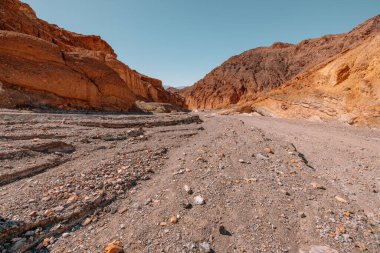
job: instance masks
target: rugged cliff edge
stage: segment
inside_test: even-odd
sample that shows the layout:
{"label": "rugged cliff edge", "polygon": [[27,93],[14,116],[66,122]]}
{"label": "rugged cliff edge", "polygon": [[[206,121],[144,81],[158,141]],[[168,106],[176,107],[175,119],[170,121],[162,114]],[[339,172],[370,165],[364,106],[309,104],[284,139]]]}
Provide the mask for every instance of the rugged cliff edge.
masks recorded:
{"label": "rugged cliff edge", "polygon": [[[259,106],[262,113],[283,117],[301,117],[306,118],[316,114],[323,118],[350,118],[344,121],[356,123],[355,118],[366,118],[368,122],[376,122],[379,112],[379,80],[376,54],[368,53],[368,57],[364,57],[367,52],[377,51],[378,45],[378,39],[373,39],[380,32],[380,16],[376,16],[360,25],[348,33],[337,35],[328,35],[315,39],[305,40],[296,45],[281,43],[276,43],[269,47],[262,47],[247,51],[231,58],[215,69],[204,78],[191,87],[184,89],[179,92],[185,99],[188,108],[217,109],[238,105],[238,110],[248,109],[242,105],[252,105],[264,98],[266,102],[260,102]],[[319,106],[310,106],[308,113],[304,115],[298,110],[288,106],[293,103],[301,104],[303,100],[313,100],[313,103],[326,104],[326,97],[337,100],[335,105],[331,104],[329,108],[335,112],[322,112],[318,110]],[[334,65],[330,65],[333,69],[329,75],[337,75],[341,78],[348,79],[345,85],[337,85],[333,77],[329,78],[315,73],[317,65],[330,63],[330,61],[341,62]],[[280,111],[272,109],[280,103],[271,104],[267,101],[279,99],[280,92],[284,110]],[[269,92],[285,85],[293,87],[287,91]],[[359,86],[361,82],[366,94],[358,93],[352,95],[355,90],[362,90]],[[348,54],[353,62],[344,65]],[[356,58],[360,58],[361,65],[355,64]],[[331,89],[334,89],[335,96],[331,98]],[[360,109],[354,108],[357,102],[360,103]],[[357,73],[360,69],[360,73],[353,77],[351,71]],[[353,80],[358,81],[353,88]],[[372,76],[362,81],[365,76]],[[277,96],[269,98],[272,94]],[[366,68],[362,66],[373,66]],[[299,100],[294,100],[296,96]]]}
{"label": "rugged cliff edge", "polygon": [[118,60],[116,55],[110,45],[98,36],[86,36],[70,32],[37,18],[36,14],[28,5],[16,0],[1,0],[0,5],[0,93],[1,97],[0,106],[10,108],[26,106],[31,107],[49,107],[65,109],[90,109],[110,111],[127,111],[132,108],[136,100],[176,103],[176,97],[165,91],[160,80],[145,76],[131,69],[126,65]]}

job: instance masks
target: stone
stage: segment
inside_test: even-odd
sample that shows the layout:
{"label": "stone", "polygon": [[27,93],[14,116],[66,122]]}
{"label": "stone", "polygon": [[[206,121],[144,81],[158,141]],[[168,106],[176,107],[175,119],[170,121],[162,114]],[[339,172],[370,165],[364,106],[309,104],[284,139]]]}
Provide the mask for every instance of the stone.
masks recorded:
{"label": "stone", "polygon": [[343,203],[347,203],[349,202],[345,199],[339,196],[335,196],[335,199],[340,202]]}
{"label": "stone", "polygon": [[219,233],[222,235],[231,236],[232,234],[222,225],[220,226],[219,227]]}
{"label": "stone", "polygon": [[123,246],[121,242],[115,241],[107,245],[106,249],[105,249],[104,253],[124,253]]}
{"label": "stone", "polygon": [[38,214],[37,211],[33,211],[29,213],[30,218],[31,217],[35,217],[39,215]]}
{"label": "stone", "polygon": [[73,195],[67,199],[66,203],[69,204],[76,202],[79,198],[77,195]]}
{"label": "stone", "polygon": [[264,147],[264,152],[269,154],[273,154],[274,153],[272,149],[268,147],[266,147],[265,149]]}
{"label": "stone", "polygon": [[203,242],[199,244],[199,249],[200,247],[201,252],[207,252],[207,253],[211,252],[211,248],[210,244],[206,242]]}
{"label": "stone", "polygon": [[134,203],[132,207],[133,207],[134,210],[141,210],[142,208],[141,204],[137,203]]}
{"label": "stone", "polygon": [[186,200],[184,200],[183,202],[182,200],[181,206],[186,209],[191,209],[192,208],[192,204]]}
{"label": "stone", "polygon": [[327,189],[323,186],[315,182],[312,182],[311,185],[313,189],[319,189],[324,190]]}
{"label": "stone", "polygon": [[89,217],[87,218],[82,222],[82,226],[86,226],[90,224],[92,222],[92,218]]}
{"label": "stone", "polygon": [[306,218],[306,214],[303,212],[299,212],[300,219],[301,218]]}
{"label": "stone", "polygon": [[174,216],[170,218],[170,222],[173,223],[177,223],[178,221],[177,217]]}
{"label": "stone", "polygon": [[299,249],[299,253],[337,253],[339,252],[329,247],[325,246],[307,246],[309,247],[301,248]]}
{"label": "stone", "polygon": [[70,235],[70,233],[66,233],[68,232],[62,234],[63,239],[64,238],[68,238]]}
{"label": "stone", "polygon": [[35,231],[27,231],[25,234],[26,237],[29,237],[35,235]]}
{"label": "stone", "polygon": [[128,210],[128,207],[124,206],[123,206],[119,208],[118,211],[119,214],[122,214]]}
{"label": "stone", "polygon": [[45,196],[47,197],[43,197],[41,200],[44,202],[46,202],[50,200],[52,198],[49,196]]}
{"label": "stone", "polygon": [[238,163],[244,163],[246,162],[242,159],[237,160],[240,162]]}
{"label": "stone", "polygon": [[45,247],[49,246],[52,240],[50,239],[52,238],[45,238],[42,243],[42,246]]}
{"label": "stone", "polygon": [[191,188],[189,187],[191,186],[185,185],[184,184],[184,189],[188,194],[192,194],[193,192]]}
{"label": "stone", "polygon": [[60,212],[64,210],[64,207],[62,206],[58,206],[52,209],[56,212]]}
{"label": "stone", "polygon": [[285,195],[290,196],[290,194],[287,190],[283,189],[280,189],[280,192],[284,193]]}
{"label": "stone", "polygon": [[269,157],[266,156],[259,153],[259,154],[256,155],[256,157],[262,160],[269,160]]}
{"label": "stone", "polygon": [[148,205],[152,203],[152,199],[150,198],[148,198],[144,203],[144,205]]}
{"label": "stone", "polygon": [[199,205],[204,205],[205,203],[205,202],[204,198],[200,196],[196,196],[194,199],[194,204]]}

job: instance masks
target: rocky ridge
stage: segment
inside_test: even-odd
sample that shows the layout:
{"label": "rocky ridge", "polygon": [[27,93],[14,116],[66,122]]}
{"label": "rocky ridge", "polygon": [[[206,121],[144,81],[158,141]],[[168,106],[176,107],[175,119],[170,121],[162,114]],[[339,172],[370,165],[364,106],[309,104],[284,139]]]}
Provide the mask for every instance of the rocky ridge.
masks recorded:
{"label": "rocky ridge", "polygon": [[380,35],[376,35],[368,39],[355,49],[345,52],[338,56],[333,60],[319,65],[309,70],[302,73],[295,78],[286,83],[279,89],[274,90],[259,99],[243,103],[237,108],[245,108],[249,105],[251,110],[262,114],[276,117],[293,118],[305,118],[313,120],[322,120],[337,119],[342,122],[357,125],[380,126],[380,64],[377,56],[380,54]]}
{"label": "rocky ridge", "polygon": [[118,60],[113,48],[98,36],[89,36],[73,33],[37,18],[36,14],[28,5],[16,0],[5,0],[0,2],[0,91],[3,98],[0,102],[0,106],[10,108],[25,107],[51,107],[65,109],[90,109],[112,111],[129,111],[136,100],[176,103],[176,97],[165,91],[161,81],[141,74],[131,69],[126,65]]}
{"label": "rocky ridge", "polygon": [[[270,91],[278,88],[289,82],[294,83],[298,81],[298,75],[306,76],[311,74],[308,70],[312,69],[320,64],[327,63],[366,43],[374,37],[380,30],[380,16],[376,16],[360,25],[348,33],[336,35],[327,35],[320,38],[305,40],[296,45],[284,43],[275,43],[270,47],[262,47],[247,51],[237,56],[231,58],[215,69],[204,78],[191,87],[181,90],[180,92],[184,97],[187,108],[217,109],[225,108],[235,104],[240,104],[249,103],[263,97]],[[313,87],[318,86],[320,81],[324,83],[324,80],[314,79],[309,79],[307,86]],[[370,65],[370,60],[361,57],[362,64]],[[375,75],[374,69],[370,68],[366,70],[371,75]],[[374,92],[371,101],[376,100],[376,92]],[[375,87],[379,85],[375,82],[368,85]],[[277,116],[292,116],[282,114]],[[298,94],[304,93],[302,89]],[[377,43],[371,43],[372,47]],[[346,107],[345,103],[340,107]],[[293,115],[298,114],[294,110]],[[289,90],[290,95],[294,94]],[[304,77],[301,81],[306,81]],[[345,92],[340,94],[345,96]],[[368,106],[373,108],[373,104]],[[338,113],[338,117],[343,115]],[[356,49],[354,52],[359,53]],[[343,76],[345,75],[343,68]]]}

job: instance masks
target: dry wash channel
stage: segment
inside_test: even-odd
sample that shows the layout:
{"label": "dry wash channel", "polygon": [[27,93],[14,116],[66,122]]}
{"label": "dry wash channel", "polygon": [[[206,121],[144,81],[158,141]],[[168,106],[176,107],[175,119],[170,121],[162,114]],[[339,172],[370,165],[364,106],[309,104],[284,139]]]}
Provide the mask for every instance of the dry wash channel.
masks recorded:
{"label": "dry wash channel", "polygon": [[[187,114],[153,115],[121,115],[53,114],[20,113],[13,111],[1,111],[0,144],[0,252],[22,252],[30,250],[39,252],[48,250],[59,236],[66,236],[66,232],[75,230],[101,218],[104,213],[112,213],[116,211],[109,205],[116,200],[127,196],[129,190],[141,180],[149,180],[151,175],[161,166],[170,148],[198,133],[200,117]],[[167,139],[170,133],[170,141],[160,141]]]}

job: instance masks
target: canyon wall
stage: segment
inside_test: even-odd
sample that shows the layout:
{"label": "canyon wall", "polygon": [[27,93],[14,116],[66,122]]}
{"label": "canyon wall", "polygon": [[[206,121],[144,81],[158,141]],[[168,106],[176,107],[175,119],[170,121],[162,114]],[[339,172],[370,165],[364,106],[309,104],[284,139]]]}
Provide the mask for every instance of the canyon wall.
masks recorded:
{"label": "canyon wall", "polygon": [[278,42],[269,47],[262,47],[247,51],[231,58],[215,69],[191,87],[177,91],[185,100],[186,107],[193,109],[227,109],[226,112],[254,112],[275,117],[296,118],[303,118],[319,120],[324,119],[335,119],[352,124],[363,125],[379,125],[380,107],[379,100],[380,78],[378,66],[380,21],[380,16],[376,16],[360,25],[348,33],[336,35],[327,35],[320,38],[305,40],[295,45]]}
{"label": "canyon wall", "polygon": [[302,73],[284,84],[280,89],[276,89],[255,100],[248,100],[239,104],[236,108],[245,108],[249,106],[255,111],[261,114],[275,117],[292,118],[303,118],[313,120],[322,120],[337,119],[342,122],[355,125],[380,126],[380,34],[369,38],[356,48],[340,54],[330,61],[318,65],[311,69]]}
{"label": "canyon wall", "polygon": [[86,36],[67,31],[55,25],[50,24],[38,18],[35,13],[28,5],[16,0],[1,0],[0,8],[0,106],[9,108],[26,107],[50,107],[64,109],[84,109],[114,111],[127,111],[133,108],[136,100],[159,102],[169,102],[176,103],[176,97],[165,91],[160,80],[148,77],[133,70],[123,63],[119,61],[112,47],[98,36]]}
{"label": "canyon wall", "polygon": [[220,66],[216,68],[191,87],[184,89],[180,92],[186,99],[186,105],[190,108],[196,108],[213,109],[224,108],[230,105],[256,97],[262,93],[267,92],[280,86],[302,72],[341,53],[356,47],[372,35],[380,32],[380,16],[377,16],[360,25],[348,33],[336,35],[327,35],[320,38],[305,40],[296,45],[278,42],[269,47],[262,47],[250,50],[229,59]]}

